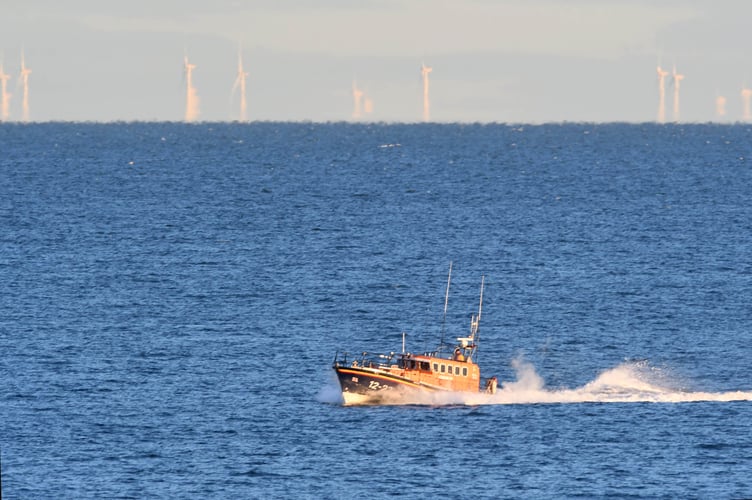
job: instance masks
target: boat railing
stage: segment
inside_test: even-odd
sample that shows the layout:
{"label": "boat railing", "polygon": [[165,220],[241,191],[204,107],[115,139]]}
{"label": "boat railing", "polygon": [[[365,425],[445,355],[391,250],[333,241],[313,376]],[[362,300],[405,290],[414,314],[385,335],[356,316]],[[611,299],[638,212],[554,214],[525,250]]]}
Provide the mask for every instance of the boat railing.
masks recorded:
{"label": "boat railing", "polygon": [[[394,369],[396,367],[402,368],[406,367],[410,367],[409,363],[416,356],[411,353],[399,353],[391,352],[387,354],[379,353],[371,353],[366,351],[358,353],[338,352],[334,356],[333,367],[355,367],[386,370]],[[467,348],[462,353],[462,358],[459,358],[456,350],[454,354],[441,352],[440,350],[418,354],[417,356],[425,358],[433,358],[439,360],[456,360],[469,361],[473,358],[465,354],[471,349]],[[460,346],[455,347],[462,349]]]}
{"label": "boat railing", "polygon": [[333,363],[333,367],[355,367],[377,369],[387,370],[398,363],[399,355],[394,353],[382,354],[369,353],[364,351],[358,354],[351,354],[347,352],[336,353]]}

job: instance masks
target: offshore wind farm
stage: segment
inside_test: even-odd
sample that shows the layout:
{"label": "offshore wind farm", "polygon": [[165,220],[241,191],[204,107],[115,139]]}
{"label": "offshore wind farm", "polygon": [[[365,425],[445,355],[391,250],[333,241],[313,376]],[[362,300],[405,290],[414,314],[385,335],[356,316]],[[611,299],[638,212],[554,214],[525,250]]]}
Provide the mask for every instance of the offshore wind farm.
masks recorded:
{"label": "offshore wind farm", "polygon": [[[103,4],[88,9],[78,0],[66,8],[34,9],[34,2],[10,5],[0,20],[0,58],[8,76],[6,96],[8,115],[2,121],[186,121],[186,73],[179,61],[186,55],[193,66],[192,84],[200,101],[196,121],[308,121],[425,122],[452,123],[641,122],[746,122],[740,89],[752,78],[752,57],[745,45],[729,41],[743,39],[746,29],[740,24],[752,11],[744,4],[717,7],[706,0],[688,4],[654,5],[607,0],[608,9],[586,2],[565,8],[555,2],[532,3],[471,1],[463,3],[408,0],[367,2],[346,8],[334,0],[324,0],[315,14],[298,2],[234,2],[222,0],[210,9],[199,12],[190,0],[177,12],[167,6],[147,10],[143,0],[135,0],[115,11]],[[656,61],[665,75],[664,106],[660,105],[655,73]],[[363,93],[358,118],[354,118],[353,79]],[[20,53],[29,71],[25,114]],[[678,81],[679,115],[674,117],[674,95]],[[725,99],[724,113],[718,113],[719,96]],[[683,80],[672,77],[674,63]],[[423,66],[434,70],[424,77]],[[245,74],[239,80],[238,62]]]}
{"label": "offshore wind farm", "polygon": [[[30,76],[32,72],[22,51],[20,58],[20,68],[15,78],[17,92],[20,96],[20,105],[15,113],[11,111],[14,92],[9,91],[9,83],[14,79],[6,72],[4,64],[0,59],[0,122],[15,121],[27,122],[31,120],[30,105]],[[678,71],[675,63],[669,72],[659,64],[656,71],[655,100],[657,106],[656,123],[667,123],[667,93],[671,93],[671,122],[677,123],[681,121],[681,85],[686,76]],[[248,82],[249,73],[244,65],[242,47],[237,50],[237,66],[234,80],[231,86],[230,100],[233,110],[226,120],[243,122],[260,120],[247,110],[249,97]],[[183,59],[183,101],[182,122],[196,122],[202,120],[199,93],[194,74],[201,69],[184,54]],[[381,121],[374,112],[374,101],[372,95],[364,90],[356,79],[352,79],[350,88],[351,110],[349,116],[334,117],[331,121],[347,120],[360,121]],[[432,122],[432,118],[430,77],[434,68],[421,61],[419,68],[419,111],[412,121]],[[752,121],[751,101],[752,91],[742,84],[738,103],[732,103],[738,110],[736,121],[747,122]],[[715,113],[710,121],[729,121],[729,100],[723,95],[716,94],[714,98],[708,97],[709,102],[713,99]],[[212,75],[215,80],[218,75]],[[504,121],[500,118],[494,121]]]}

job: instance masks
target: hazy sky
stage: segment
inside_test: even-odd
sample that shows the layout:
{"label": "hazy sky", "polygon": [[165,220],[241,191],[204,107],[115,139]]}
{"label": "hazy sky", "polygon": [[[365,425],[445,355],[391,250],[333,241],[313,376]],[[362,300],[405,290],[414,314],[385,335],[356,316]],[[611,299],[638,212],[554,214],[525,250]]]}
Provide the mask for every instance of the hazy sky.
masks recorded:
{"label": "hazy sky", "polygon": [[[11,74],[11,119],[21,118],[21,89],[16,85],[23,48],[29,69],[31,120],[182,120],[185,110],[184,54],[197,66],[192,77],[200,99],[200,119],[213,121],[237,119],[238,99],[230,94],[236,76],[238,45],[242,46],[248,81],[248,115],[252,120],[350,120],[352,112],[351,84],[354,77],[375,105],[367,120],[416,122],[421,120],[420,62],[431,66],[431,119],[442,122],[655,121],[658,107],[657,63],[670,70],[674,63],[685,78],[681,83],[681,121],[736,121],[742,118],[741,88],[752,83],[752,3],[747,0],[517,0],[127,0],[0,0],[0,52],[6,73]],[[714,104],[719,95],[727,97],[727,116],[717,119]],[[671,120],[672,90],[667,78],[667,117]]]}

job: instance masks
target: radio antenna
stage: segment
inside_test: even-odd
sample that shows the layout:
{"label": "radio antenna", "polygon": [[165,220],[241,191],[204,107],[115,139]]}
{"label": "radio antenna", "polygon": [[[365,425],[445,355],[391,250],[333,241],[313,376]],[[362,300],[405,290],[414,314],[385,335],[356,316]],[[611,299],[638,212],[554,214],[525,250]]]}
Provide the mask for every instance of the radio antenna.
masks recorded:
{"label": "radio antenna", "polygon": [[451,280],[452,266],[452,260],[450,263],[448,277],[445,295],[445,300],[443,318],[441,332],[439,351],[443,351],[443,348],[445,344],[445,334],[446,322],[448,303],[448,297]]}
{"label": "radio antenna", "polygon": [[479,329],[482,312],[483,297],[484,285],[484,280],[485,276],[482,275],[480,291],[480,297],[479,302],[478,313],[477,317],[473,326],[473,333],[472,331],[473,343],[476,350],[480,342],[479,341],[480,333]]}

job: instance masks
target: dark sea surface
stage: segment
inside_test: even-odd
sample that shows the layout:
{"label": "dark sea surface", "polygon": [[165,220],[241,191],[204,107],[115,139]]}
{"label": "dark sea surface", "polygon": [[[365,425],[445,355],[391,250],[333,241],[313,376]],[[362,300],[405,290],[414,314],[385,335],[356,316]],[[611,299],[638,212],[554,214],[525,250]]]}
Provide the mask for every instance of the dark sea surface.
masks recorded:
{"label": "dark sea surface", "polygon": [[[174,124],[62,124],[0,125],[0,446],[3,498],[504,498],[752,498],[752,127],[745,125],[561,124],[537,125]],[[431,350],[439,342],[449,261],[454,265],[446,326],[450,337],[466,335],[485,275],[480,363],[484,376],[499,375],[501,392],[480,402],[348,408],[340,404],[331,366],[335,351],[398,351],[404,330],[409,351]]]}

